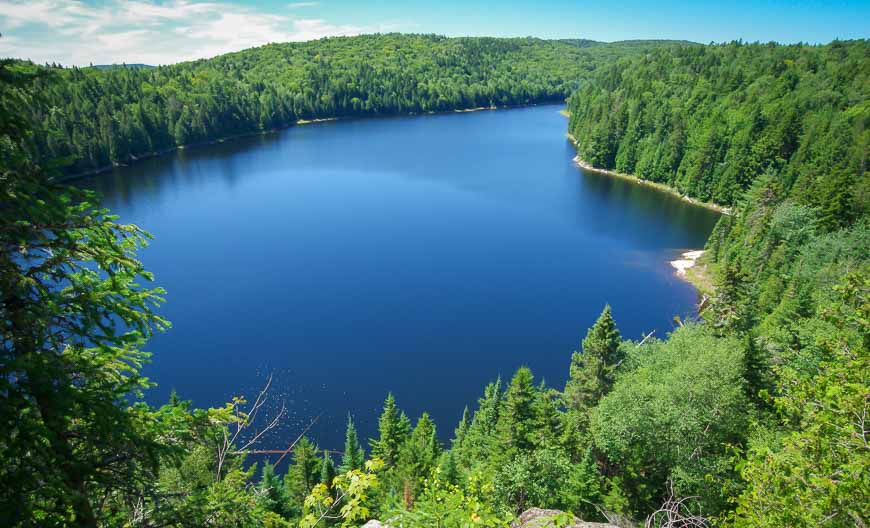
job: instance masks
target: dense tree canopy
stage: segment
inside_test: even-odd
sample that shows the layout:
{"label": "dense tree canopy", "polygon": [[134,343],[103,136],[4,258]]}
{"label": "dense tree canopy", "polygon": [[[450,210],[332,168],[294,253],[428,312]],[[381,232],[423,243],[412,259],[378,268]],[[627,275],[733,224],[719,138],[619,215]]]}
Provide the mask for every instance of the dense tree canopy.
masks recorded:
{"label": "dense tree canopy", "polygon": [[[742,527],[863,526],[870,522],[870,454],[867,437],[870,262],[867,179],[870,60],[867,41],[788,46],[735,43],[715,46],[518,39],[450,39],[432,36],[376,35],[261,47],[212,59],[159,68],[48,69],[13,61],[0,62],[0,372],[0,524],[7,526],[357,526],[376,516],[408,527],[506,526],[516,512],[530,506],[562,509],[590,520],[604,516],[641,520],[672,494],[693,497],[690,504],[716,525]],[[465,409],[446,450],[428,413],[412,422],[389,393],[368,456],[349,418],[341,466],[336,470],[331,455],[304,436],[273,465],[246,464],[245,442],[235,433],[253,425],[242,397],[216,409],[198,410],[176,397],[159,409],[141,403],[144,340],[168,324],[154,312],[163,296],[135,255],[150,236],[95,207],[97,197],[56,183],[55,158],[72,156],[72,173],[193,142],[280,127],[307,118],[418,112],[557,100],[577,88],[570,101],[570,127],[582,159],[673,186],[685,194],[734,206],[710,235],[704,262],[715,285],[697,321],[682,324],[665,339],[621,340],[617,316],[606,306],[575,354],[565,359],[568,382],[562,392],[536,382],[532,370],[521,366],[506,385],[499,378],[485,387],[475,409]]]}
{"label": "dense tree canopy", "polygon": [[569,107],[571,115],[570,131],[578,143],[579,156],[594,165],[670,185],[690,197],[733,206],[758,177],[773,173],[784,188],[799,187],[802,202],[821,208],[824,224],[831,228],[849,223],[867,210],[867,181],[856,176],[866,165],[870,85],[870,42],[859,40],[818,46],[734,43],[708,46],[692,45],[655,49],[644,55],[617,61],[598,70],[592,80],[571,96]]}
{"label": "dense tree canopy", "polygon": [[35,146],[41,160],[69,156],[73,163],[68,172],[91,170],[188,144],[285,127],[299,120],[352,116],[409,114],[495,106],[521,105],[564,100],[578,85],[579,80],[605,62],[668,42],[605,45],[586,41],[546,41],[537,39],[449,38],[431,35],[388,34],[323,39],[309,42],[274,44],[208,59],[154,68],[129,67],[52,69],[62,80],[39,82],[37,88],[48,104],[31,108],[32,116],[50,132],[37,138]]}

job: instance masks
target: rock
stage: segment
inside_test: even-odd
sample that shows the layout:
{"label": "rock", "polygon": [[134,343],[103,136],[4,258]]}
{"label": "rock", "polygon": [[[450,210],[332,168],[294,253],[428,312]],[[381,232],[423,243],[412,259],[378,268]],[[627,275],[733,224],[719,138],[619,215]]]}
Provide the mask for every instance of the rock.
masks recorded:
{"label": "rock", "polygon": [[[548,528],[556,526],[553,521],[554,517],[564,513],[557,510],[548,510],[537,508],[532,508],[522,513],[516,521],[511,524],[511,528]],[[562,528],[618,528],[617,526],[610,524],[603,523],[587,522],[580,520],[575,517],[573,523]]]}
{"label": "rock", "polygon": [[381,523],[380,521],[376,520],[371,520],[360,527],[362,528],[392,528],[387,525]]}

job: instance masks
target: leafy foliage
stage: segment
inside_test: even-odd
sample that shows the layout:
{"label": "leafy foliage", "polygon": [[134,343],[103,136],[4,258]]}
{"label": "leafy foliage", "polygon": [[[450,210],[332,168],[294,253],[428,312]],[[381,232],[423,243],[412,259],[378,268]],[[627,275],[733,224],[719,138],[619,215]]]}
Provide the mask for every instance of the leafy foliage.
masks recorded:
{"label": "leafy foliage", "polygon": [[[5,526],[356,526],[377,515],[405,526],[504,526],[521,509],[531,506],[558,508],[592,521],[606,511],[637,519],[689,495],[713,523],[737,528],[811,525],[862,526],[870,520],[867,440],[870,254],[867,211],[868,55],[867,41],[806,45],[628,43],[376,35],[276,45],[164,68],[56,69],[0,60],[0,368],[0,522]],[[175,396],[158,409],[141,403],[145,339],[169,324],[155,312],[164,295],[135,256],[151,237],[96,207],[96,196],[57,184],[52,158],[73,156],[72,172],[128,160],[178,145],[283,126],[306,118],[427,112],[479,106],[525,104],[562,98],[579,85],[570,101],[571,127],[580,155],[594,164],[662,182],[696,198],[734,205],[733,214],[723,216],[707,243],[706,263],[716,274],[716,289],[702,316],[661,340],[623,341],[607,305],[571,359],[564,392],[536,383],[530,368],[520,367],[505,388],[500,378],[486,386],[475,410],[465,409],[448,450],[442,449],[433,420],[424,412],[414,426],[389,393],[368,462],[349,416],[341,469],[307,437],[297,443],[283,478],[267,463],[258,474],[229,431],[251,423],[239,396],[223,407],[199,410]]]}
{"label": "leafy foliage", "polygon": [[728,491],[727,482],[732,478],[727,446],[739,443],[747,427],[748,403],[744,389],[742,348],[737,340],[716,338],[703,326],[692,325],[682,328],[670,335],[668,341],[654,341],[636,349],[633,360],[634,368],[618,380],[612,393],[606,396],[593,413],[591,429],[595,444],[610,465],[615,466],[623,477],[621,484],[634,503],[635,512],[652,511],[661,501],[661,493],[671,481],[678,496],[699,496],[705,501],[704,510],[710,512],[725,509],[727,497],[720,496],[720,489]]}

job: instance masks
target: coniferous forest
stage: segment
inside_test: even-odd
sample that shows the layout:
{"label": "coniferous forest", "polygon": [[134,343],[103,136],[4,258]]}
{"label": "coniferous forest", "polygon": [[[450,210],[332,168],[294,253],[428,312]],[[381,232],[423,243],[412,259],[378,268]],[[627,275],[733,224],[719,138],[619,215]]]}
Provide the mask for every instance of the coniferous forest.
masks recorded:
{"label": "coniferous forest", "polygon": [[[394,35],[373,35],[267,46],[205,60],[157,68],[59,68],[8,60],[0,63],[0,291],[4,342],[0,351],[0,524],[7,526],[175,526],[352,527],[376,518],[395,527],[507,526],[517,513],[532,507],[557,509],[587,520],[635,527],[672,498],[686,498],[684,514],[701,515],[707,526],[747,527],[864,526],[870,521],[870,450],[867,417],[870,400],[870,249],[867,164],[870,141],[870,43],[862,40],[810,45],[557,41]],[[456,424],[435,424],[428,414],[408,416],[392,395],[386,395],[376,439],[360,438],[350,415],[342,453],[326,452],[303,435],[274,467],[246,457],[246,446],[263,426],[256,397],[209,409],[194,409],[181,393],[159,408],[144,404],[143,393],[152,383],[141,375],[147,338],[171,324],[158,314],[165,295],[135,255],[144,245],[161,241],[101,209],[97,195],[59,183],[61,176],[126,162],[176,146],[283,127],[302,119],[411,113],[565,100],[579,157],[591,164],[668,185],[684,195],[730,207],[707,241],[699,316],[668,335],[627,341],[619,334],[619,315],[606,306],[566,362],[567,384],[548,387],[525,367],[484,387]]]}
{"label": "coniferous forest", "polygon": [[564,100],[588,74],[606,61],[664,44],[668,41],[605,44],[588,41],[547,41],[536,39],[448,38],[427,35],[390,35],[332,38],[311,42],[274,44],[210,59],[156,68],[130,67],[55,69],[54,76],[35,82],[34,88],[45,104],[30,107],[32,118],[44,126],[47,133],[36,138],[35,150],[45,160],[70,157],[67,173],[94,170],[179,146],[284,127],[301,120],[422,113],[495,106],[515,106]]}

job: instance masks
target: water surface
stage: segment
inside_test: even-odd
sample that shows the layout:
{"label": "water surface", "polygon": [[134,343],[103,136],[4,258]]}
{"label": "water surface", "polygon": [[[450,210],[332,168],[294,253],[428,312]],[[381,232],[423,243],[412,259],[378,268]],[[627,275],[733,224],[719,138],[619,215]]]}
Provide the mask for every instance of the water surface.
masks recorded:
{"label": "water surface", "polygon": [[486,382],[526,364],[556,388],[564,385],[571,354],[606,302],[611,304],[622,335],[635,339],[654,328],[662,336],[673,328],[673,315],[692,316],[696,293],[673,275],[667,263],[678,251],[702,246],[718,215],[649,188],[578,169],[571,161],[573,151],[565,136],[567,122],[555,105],[505,111],[335,122],[291,128],[281,133],[184,150],[83,181],[105,194],[105,203],[126,222],[139,224],[156,237],[140,257],[168,293],[162,312],[174,326],[148,343],[155,357],[145,372],[160,385],[148,395],[151,402],[162,403],[172,388],[198,406],[217,405],[238,393],[253,397],[269,372],[275,375],[274,399],[285,401],[290,411],[286,430],[269,441],[277,447],[315,415],[323,414],[311,434],[325,448],[341,449],[346,413],[354,413],[363,436],[375,434],[377,414],[388,390],[412,418],[428,409],[447,439],[466,404],[474,404]]}

